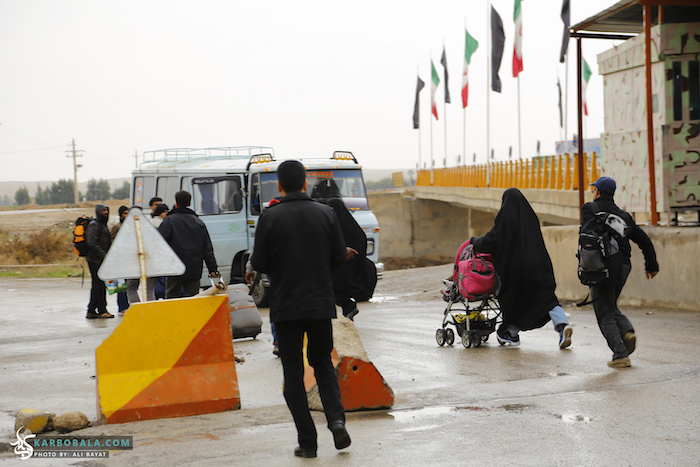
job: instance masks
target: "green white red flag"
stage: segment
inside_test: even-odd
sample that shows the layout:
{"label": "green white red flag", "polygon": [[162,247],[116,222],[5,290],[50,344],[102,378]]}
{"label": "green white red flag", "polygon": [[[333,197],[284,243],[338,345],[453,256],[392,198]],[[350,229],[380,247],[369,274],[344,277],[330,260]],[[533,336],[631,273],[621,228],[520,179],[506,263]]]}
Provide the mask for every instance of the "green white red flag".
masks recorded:
{"label": "green white red flag", "polygon": [[515,0],[514,7],[515,36],[514,41],[513,68],[513,77],[517,77],[519,73],[523,71],[522,31],[522,21],[521,0]]}
{"label": "green white red flag", "polygon": [[463,69],[462,90],[462,96],[463,108],[466,108],[468,103],[468,87],[469,83],[468,72],[468,68],[471,61],[471,57],[478,47],[478,42],[470,35],[465,28],[465,33],[466,37],[465,42],[465,57]]}
{"label": "green white red flag", "polygon": [[431,59],[431,67],[432,73],[431,71],[432,76],[431,81],[431,105],[432,113],[437,121],[438,119],[437,109],[435,99],[435,93],[440,81],[438,74]]}
{"label": "green white red flag", "polygon": [[586,92],[588,85],[592,72],[588,64],[584,58],[583,61],[583,78],[582,89],[584,108],[584,113],[587,117],[588,115]]}

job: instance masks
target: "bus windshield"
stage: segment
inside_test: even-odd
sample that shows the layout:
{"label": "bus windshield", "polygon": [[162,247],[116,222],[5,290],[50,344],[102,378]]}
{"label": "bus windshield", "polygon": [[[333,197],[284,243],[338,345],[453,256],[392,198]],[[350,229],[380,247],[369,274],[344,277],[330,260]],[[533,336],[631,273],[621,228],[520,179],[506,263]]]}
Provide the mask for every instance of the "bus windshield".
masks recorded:
{"label": "bus windshield", "polygon": [[[328,170],[307,170],[307,193],[311,198],[322,201],[326,201],[333,197],[341,197],[349,210],[369,210],[361,169],[330,169]],[[271,199],[281,196],[277,189],[277,178],[275,173],[261,173],[261,190],[263,206],[268,206]]]}

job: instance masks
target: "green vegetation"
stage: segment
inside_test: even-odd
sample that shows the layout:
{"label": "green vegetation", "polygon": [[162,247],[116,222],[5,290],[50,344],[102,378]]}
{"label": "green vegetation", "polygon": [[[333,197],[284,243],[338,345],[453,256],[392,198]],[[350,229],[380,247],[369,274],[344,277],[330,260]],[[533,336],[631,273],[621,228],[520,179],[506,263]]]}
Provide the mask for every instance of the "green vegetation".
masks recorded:
{"label": "green vegetation", "polygon": [[100,178],[99,181],[93,178],[88,181],[86,197],[86,201],[95,201],[106,200],[110,198],[110,186],[107,180]]}
{"label": "green vegetation", "polygon": [[131,187],[130,182],[126,181],[125,180],[122,186],[122,187],[115,189],[112,195],[113,200],[114,199],[125,199],[130,197],[130,193]]}
{"label": "green vegetation", "polygon": [[74,184],[73,180],[61,179],[57,182],[52,183],[51,187],[47,187],[42,190],[41,186],[38,187],[35,199],[36,204],[40,205],[63,204],[61,203],[75,204]]}
{"label": "green vegetation", "polygon": [[15,194],[15,201],[19,206],[30,204],[31,202],[31,198],[30,198],[28,190],[26,186],[23,186],[18,189]]}

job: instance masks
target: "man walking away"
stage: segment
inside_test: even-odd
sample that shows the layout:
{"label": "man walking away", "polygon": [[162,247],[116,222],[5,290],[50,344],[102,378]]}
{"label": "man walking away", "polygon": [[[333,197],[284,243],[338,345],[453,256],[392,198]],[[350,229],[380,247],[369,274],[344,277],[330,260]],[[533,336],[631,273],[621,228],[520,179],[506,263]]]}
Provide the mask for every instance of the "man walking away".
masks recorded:
{"label": "man walking away", "polygon": [[86,233],[86,241],[88,248],[86,258],[91,275],[91,286],[90,299],[87,310],[86,319],[113,318],[113,314],[108,313],[106,306],[106,287],[104,281],[99,279],[97,272],[102,263],[111,244],[110,232],[107,226],[109,215],[109,206],[102,204],[96,204],[95,209],[96,219],[91,221],[88,225]]}
{"label": "man walking away", "polygon": [[211,240],[206,226],[193,210],[189,209],[191,201],[191,194],[186,191],[178,191],[175,195],[175,207],[163,221],[159,228],[160,232],[171,247],[186,266],[185,272],[182,276],[166,277],[165,299],[194,296],[198,293],[204,260],[209,271],[209,277],[220,278]]}
{"label": "man walking away", "polygon": [[251,261],[254,269],[270,275],[273,286],[271,290],[270,320],[275,325],[284,376],[284,396],[297,428],[299,445],[294,451],[295,456],[309,458],[317,456],[317,432],[309,411],[303,377],[304,370],[303,351],[304,333],[308,336],[307,358],[314,370],[328,426],[333,434],[335,447],[342,450],[352,443],[345,427],[345,416],[336,374],[331,361],[333,342],[331,319],[336,318],[336,312],[331,269],[343,265],[347,253],[336,215],[330,207],[316,202],[306,195],[306,171],[299,161],[284,161],[278,167],[278,189],[283,197],[280,203],[262,212],[256,229],[255,246]]}
{"label": "man walking away", "polygon": [[650,238],[634,221],[631,215],[619,208],[614,202],[613,198],[616,188],[616,182],[610,177],[602,177],[591,184],[595,200],[582,206],[582,227],[588,223],[593,221],[597,212],[606,212],[619,216],[627,224],[628,234],[618,240],[620,251],[608,265],[609,278],[597,285],[591,286],[591,297],[599,327],[613,353],[612,361],[608,361],[608,366],[614,368],[631,367],[629,356],[636,348],[636,337],[632,324],[618,309],[617,302],[631,269],[630,255],[631,251],[630,240],[636,243],[643,252],[647,279],[651,279],[658,273],[659,269],[654,248]]}

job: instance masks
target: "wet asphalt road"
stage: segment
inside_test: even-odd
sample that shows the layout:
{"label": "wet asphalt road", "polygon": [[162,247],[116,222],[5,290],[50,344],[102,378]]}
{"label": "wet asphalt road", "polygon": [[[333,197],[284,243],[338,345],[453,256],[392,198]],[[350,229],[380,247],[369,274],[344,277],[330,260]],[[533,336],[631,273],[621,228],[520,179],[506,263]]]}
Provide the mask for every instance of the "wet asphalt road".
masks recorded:
{"label": "wet asphalt road", "polygon": [[[318,459],[293,458],[296,434],[281,393],[282,382],[280,361],[273,355],[266,308],[261,310],[265,323],[258,339],[233,342],[236,355],[246,358],[237,368],[243,410],[199,416],[92,427],[72,434],[134,435],[134,451],[112,451],[108,459],[87,462],[39,459],[21,461],[11,452],[0,453],[0,462],[9,465],[251,465],[435,466],[450,465],[593,466],[700,465],[700,313],[638,308],[623,310],[635,325],[639,344],[630,369],[614,370],[605,365],[611,355],[597,327],[592,309],[565,308],[574,329],[572,349],[560,352],[552,325],[522,334],[520,348],[500,347],[492,338],[480,348],[465,349],[458,340],[453,346],[438,347],[434,335],[441,322],[444,303],[437,294],[441,279],[449,274],[449,267],[439,267],[390,272],[380,281],[372,303],[362,304],[356,323],[367,354],[397,395],[393,409],[348,414],[348,427],[353,443],[346,451],[335,451],[321,413],[315,413],[319,435]],[[24,406],[56,413],[78,410],[96,420],[94,350],[121,320],[84,320],[90,281],[81,290],[80,279],[1,279],[0,291],[0,442],[13,441],[14,412]],[[110,310],[116,310],[114,297],[110,297]]]}

